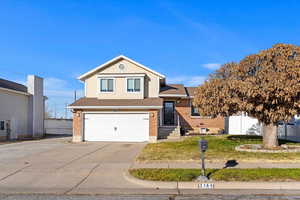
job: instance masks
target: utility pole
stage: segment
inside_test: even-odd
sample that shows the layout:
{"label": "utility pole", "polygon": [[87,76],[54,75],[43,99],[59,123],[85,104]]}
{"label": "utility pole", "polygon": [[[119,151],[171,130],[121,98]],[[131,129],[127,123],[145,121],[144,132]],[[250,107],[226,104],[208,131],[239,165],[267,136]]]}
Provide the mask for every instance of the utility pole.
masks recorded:
{"label": "utility pole", "polygon": [[77,99],[76,89],[74,92],[74,101],[78,100]]}
{"label": "utility pole", "polygon": [[57,117],[56,106],[56,102],[54,105],[54,116],[56,120]]}

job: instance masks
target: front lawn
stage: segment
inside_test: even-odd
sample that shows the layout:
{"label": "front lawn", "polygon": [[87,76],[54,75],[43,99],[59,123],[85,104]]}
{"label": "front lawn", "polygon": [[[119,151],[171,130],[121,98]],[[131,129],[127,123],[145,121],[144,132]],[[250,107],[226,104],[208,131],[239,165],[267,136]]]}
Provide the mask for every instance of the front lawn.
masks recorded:
{"label": "front lawn", "polygon": [[[207,173],[210,179],[217,181],[246,181],[244,182],[251,181],[300,181],[300,168],[294,169],[290,169],[270,168],[264,169],[266,168],[248,169],[238,169],[208,169]],[[130,169],[130,174],[135,177],[143,180],[160,181],[192,181],[196,179],[201,173],[200,169]]]}
{"label": "front lawn", "polygon": [[[249,162],[254,161],[259,161],[286,162],[284,161],[293,162],[300,162],[300,153],[257,153],[241,152],[235,151],[235,147],[242,144],[258,144],[262,143],[262,138],[258,136],[243,136],[224,135],[220,136],[207,136],[203,137],[208,141],[208,151],[206,152],[206,156],[208,161],[222,161],[233,160]],[[199,160],[200,155],[199,154],[198,141],[201,137],[188,137],[182,141],[176,142],[165,142],[152,144],[148,144],[143,150],[136,160],[141,161],[172,161],[176,160],[181,161],[186,161]],[[285,143],[287,141],[280,141],[281,143]]]}

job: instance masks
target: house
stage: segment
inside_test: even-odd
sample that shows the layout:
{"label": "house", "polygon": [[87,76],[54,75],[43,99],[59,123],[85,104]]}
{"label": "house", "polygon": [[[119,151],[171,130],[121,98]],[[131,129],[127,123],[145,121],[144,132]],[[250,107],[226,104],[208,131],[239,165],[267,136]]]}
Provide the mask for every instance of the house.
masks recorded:
{"label": "house", "polygon": [[201,130],[206,132],[213,131],[217,131],[224,128],[224,122],[223,118],[212,119],[208,117],[199,116],[197,109],[192,107],[192,102],[195,88],[191,87],[185,87],[181,84],[167,84],[165,76],[127,57],[121,55],[95,68],[80,76],[79,78],[84,84],[84,97],[76,101],[69,106],[73,113],[73,142],[88,141],[114,141],[141,142],[145,141],[154,142],[158,139],[166,138],[179,137],[181,131],[197,131]]}
{"label": "house", "polygon": [[44,130],[44,103],[45,99],[43,95],[43,79],[33,75],[29,75],[27,81],[27,86],[18,83],[3,79],[0,79],[0,140],[21,139],[31,137],[42,137]]}

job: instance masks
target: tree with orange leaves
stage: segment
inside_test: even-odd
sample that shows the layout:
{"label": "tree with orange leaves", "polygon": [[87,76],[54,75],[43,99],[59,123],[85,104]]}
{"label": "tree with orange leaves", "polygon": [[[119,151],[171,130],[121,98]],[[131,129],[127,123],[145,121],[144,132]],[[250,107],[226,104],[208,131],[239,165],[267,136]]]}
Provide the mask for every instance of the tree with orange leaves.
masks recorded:
{"label": "tree with orange leaves", "polygon": [[263,143],[265,148],[273,148],[278,146],[277,131],[278,122],[283,121],[288,122],[292,117],[300,112],[300,47],[295,45],[285,44],[277,44],[271,48],[259,52],[259,53],[247,56],[238,63],[229,63],[224,65],[209,77],[207,81],[197,89],[194,101],[195,106],[198,106],[201,114],[208,116],[218,116],[216,115],[229,116],[241,112],[245,112],[250,116],[258,119],[263,125]]}

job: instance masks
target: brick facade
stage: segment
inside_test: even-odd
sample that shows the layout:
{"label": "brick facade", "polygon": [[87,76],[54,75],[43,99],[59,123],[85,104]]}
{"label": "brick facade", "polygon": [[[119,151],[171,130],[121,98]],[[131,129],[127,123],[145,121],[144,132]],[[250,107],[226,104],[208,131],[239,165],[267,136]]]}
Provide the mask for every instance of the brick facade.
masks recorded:
{"label": "brick facade", "polygon": [[82,134],[83,123],[82,118],[82,111],[80,110],[78,110],[73,113],[73,142],[79,142],[83,141]]}
{"label": "brick facade", "polygon": [[180,99],[175,101],[175,108],[180,117],[180,121],[181,125],[185,130],[199,132],[199,128],[207,128],[209,133],[217,133],[219,129],[220,130],[224,129],[224,118],[222,117],[213,118],[197,116],[193,116],[191,115],[191,111],[192,99]]}
{"label": "brick facade", "polygon": [[[165,101],[175,101],[175,106],[176,112],[179,114],[181,126],[187,131],[192,132],[199,132],[199,128],[207,128],[209,133],[216,133],[220,130],[224,129],[224,117],[211,118],[207,117],[191,116],[191,99],[171,99],[169,98]],[[122,112],[122,111],[127,112],[142,111],[149,112],[149,142],[156,142],[158,134],[159,122],[159,110],[116,110]],[[79,142],[83,141],[82,134],[83,136],[83,110],[76,110],[75,110],[73,114],[73,142]],[[103,110],[84,110],[85,111],[101,111],[105,111]]]}
{"label": "brick facade", "polygon": [[149,127],[150,131],[149,129],[149,141],[152,142],[156,142],[157,140],[159,124],[158,111],[159,110],[154,110],[150,111]]}

